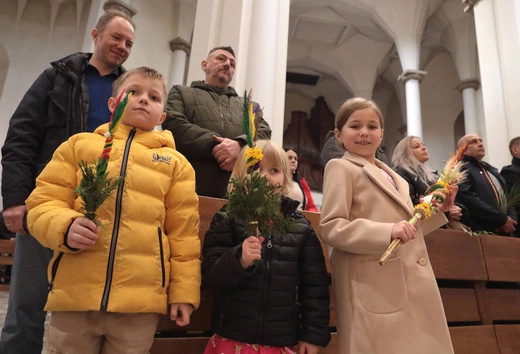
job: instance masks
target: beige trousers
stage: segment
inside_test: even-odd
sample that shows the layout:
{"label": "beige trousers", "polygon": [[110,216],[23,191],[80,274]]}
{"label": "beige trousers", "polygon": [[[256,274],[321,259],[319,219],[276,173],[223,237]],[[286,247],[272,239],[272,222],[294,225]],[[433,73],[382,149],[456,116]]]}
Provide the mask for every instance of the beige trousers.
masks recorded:
{"label": "beige trousers", "polygon": [[47,349],[47,354],[147,354],[152,345],[159,317],[157,313],[113,313],[88,311],[90,312],[52,312],[49,327]]}

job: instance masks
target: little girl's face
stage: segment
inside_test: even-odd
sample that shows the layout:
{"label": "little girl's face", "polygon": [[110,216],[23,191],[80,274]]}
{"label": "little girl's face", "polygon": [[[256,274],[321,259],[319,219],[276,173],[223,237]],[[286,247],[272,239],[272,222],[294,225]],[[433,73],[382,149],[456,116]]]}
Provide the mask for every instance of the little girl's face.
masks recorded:
{"label": "little girl's face", "polygon": [[284,183],[284,175],[282,169],[272,161],[266,160],[262,160],[260,163],[260,167],[258,173],[262,176],[266,176],[270,183],[275,186],[283,187]]}
{"label": "little girl's face", "polygon": [[369,162],[374,163],[375,161],[375,153],[382,140],[384,131],[381,126],[380,118],[372,108],[364,108],[356,111],[350,116],[345,124],[340,131],[336,130],[336,136],[349,152],[365,157]]}

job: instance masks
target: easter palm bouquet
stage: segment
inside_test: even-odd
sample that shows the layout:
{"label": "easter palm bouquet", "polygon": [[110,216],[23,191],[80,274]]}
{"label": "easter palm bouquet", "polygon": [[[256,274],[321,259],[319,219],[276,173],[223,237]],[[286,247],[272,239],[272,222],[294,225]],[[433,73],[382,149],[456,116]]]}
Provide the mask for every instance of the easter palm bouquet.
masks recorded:
{"label": "easter palm bouquet", "polygon": [[[451,156],[450,160],[446,164],[442,171],[438,180],[426,190],[425,195],[421,200],[421,202],[414,207],[414,216],[408,222],[413,226],[417,224],[421,219],[428,219],[435,213],[446,198],[452,191],[452,187],[463,181],[466,177],[467,172],[461,168],[466,164],[462,161],[467,149],[467,143],[458,149],[456,154]],[[383,265],[401,245],[401,239],[394,239],[379,261],[380,265]]]}
{"label": "easter palm bouquet", "polygon": [[82,180],[74,191],[82,200],[82,205],[80,212],[84,213],[85,217],[91,220],[99,226],[102,224],[98,221],[96,211],[106,200],[115,189],[122,183],[124,176],[116,177],[109,177],[107,169],[113,142],[114,135],[119,127],[127,105],[131,93],[125,94],[123,90],[116,101],[116,109],[111,113],[109,129],[105,134],[105,142],[102,154],[98,161],[90,164],[83,160],[78,163],[82,176]]}
{"label": "easter palm bouquet", "polygon": [[261,176],[258,172],[260,162],[263,158],[263,153],[261,148],[255,146],[255,139],[257,122],[256,117],[257,112],[253,107],[251,99],[251,92],[244,94],[243,111],[243,126],[246,137],[247,146],[244,155],[247,170],[244,177],[238,176],[232,177],[229,182],[231,186],[230,191],[225,195],[228,200],[225,211],[220,213],[226,217],[231,217],[244,220],[249,235],[270,235],[274,233],[285,234],[288,227],[292,219],[284,216],[280,209],[282,195],[279,191],[279,186],[272,185],[265,176]]}

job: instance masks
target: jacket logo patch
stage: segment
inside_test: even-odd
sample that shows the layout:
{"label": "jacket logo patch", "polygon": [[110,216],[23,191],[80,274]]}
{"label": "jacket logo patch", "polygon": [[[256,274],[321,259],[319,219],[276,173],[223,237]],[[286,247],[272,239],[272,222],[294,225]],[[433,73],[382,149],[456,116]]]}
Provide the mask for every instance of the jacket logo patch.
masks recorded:
{"label": "jacket logo patch", "polygon": [[170,165],[171,159],[173,157],[169,156],[171,157],[166,156],[162,156],[156,153],[154,153],[152,157],[152,162],[162,162],[167,164]]}

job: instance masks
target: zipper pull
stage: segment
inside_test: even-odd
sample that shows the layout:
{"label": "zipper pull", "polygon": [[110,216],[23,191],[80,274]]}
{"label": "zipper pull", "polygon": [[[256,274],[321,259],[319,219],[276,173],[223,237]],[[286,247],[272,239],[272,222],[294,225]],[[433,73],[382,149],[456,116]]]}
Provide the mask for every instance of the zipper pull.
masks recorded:
{"label": "zipper pull", "polygon": [[267,248],[270,248],[268,249],[272,248],[271,235],[268,236]]}

